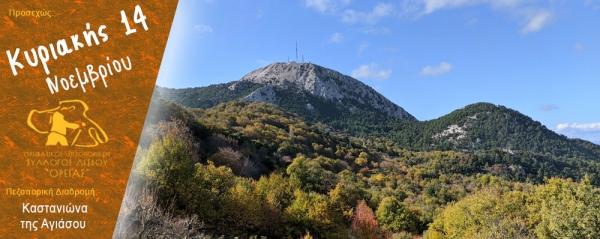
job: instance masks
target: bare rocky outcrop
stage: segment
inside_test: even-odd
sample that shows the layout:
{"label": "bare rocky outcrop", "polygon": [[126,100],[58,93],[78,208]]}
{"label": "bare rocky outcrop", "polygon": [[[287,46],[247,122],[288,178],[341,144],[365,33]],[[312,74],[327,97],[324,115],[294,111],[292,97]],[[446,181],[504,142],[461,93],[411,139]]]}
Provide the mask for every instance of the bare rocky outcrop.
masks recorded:
{"label": "bare rocky outcrop", "polygon": [[271,103],[275,101],[276,99],[276,94],[272,87],[268,86],[264,86],[257,89],[253,92],[247,96],[243,98],[244,100],[251,101],[267,102]]}
{"label": "bare rocky outcrop", "polygon": [[[310,63],[299,63],[291,62],[289,63],[274,63],[251,72],[243,77],[237,82],[251,82],[263,84],[276,88],[290,89],[291,87],[307,91],[314,95],[323,97],[330,100],[338,100],[351,99],[363,104],[368,105],[389,115],[405,120],[416,121],[416,118],[365,84],[351,77],[330,69]],[[268,90],[260,88],[248,96],[253,99],[263,99],[265,94],[270,93]],[[271,102],[273,101],[259,100],[262,101]],[[257,94],[261,94],[259,98]],[[350,108],[355,107],[351,105]]]}

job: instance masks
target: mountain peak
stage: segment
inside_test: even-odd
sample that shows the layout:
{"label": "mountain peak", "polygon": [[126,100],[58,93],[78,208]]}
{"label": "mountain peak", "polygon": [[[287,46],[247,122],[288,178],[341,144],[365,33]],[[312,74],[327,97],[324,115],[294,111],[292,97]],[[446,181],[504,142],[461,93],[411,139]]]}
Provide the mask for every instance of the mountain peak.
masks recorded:
{"label": "mountain peak", "polygon": [[[266,66],[253,71],[241,78],[239,82],[250,82],[262,84],[276,88],[285,88],[283,89],[295,88],[306,91],[313,95],[323,97],[328,100],[338,101],[351,100],[372,107],[389,115],[403,120],[416,121],[416,118],[399,106],[395,104],[373,89],[360,81],[331,69],[311,63],[283,62],[278,62]],[[352,105],[347,106],[351,109],[358,106]]]}

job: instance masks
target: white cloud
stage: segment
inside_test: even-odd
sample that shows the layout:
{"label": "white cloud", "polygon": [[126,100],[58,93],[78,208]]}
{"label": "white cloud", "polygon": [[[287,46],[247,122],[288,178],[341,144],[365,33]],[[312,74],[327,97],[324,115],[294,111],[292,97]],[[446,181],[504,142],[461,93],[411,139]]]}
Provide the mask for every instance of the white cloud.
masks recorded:
{"label": "white cloud", "polygon": [[539,108],[543,111],[549,111],[558,109],[559,108],[555,105],[551,104],[545,104],[547,105],[543,105]]}
{"label": "white cloud", "polygon": [[389,46],[387,47],[382,47],[378,49],[380,50],[390,52],[398,52],[400,49],[397,47],[393,47]]}
{"label": "white cloud", "polygon": [[351,72],[351,76],[355,78],[373,79],[380,80],[385,80],[389,78],[391,74],[391,70],[380,70],[377,64],[373,63],[372,63],[368,65],[362,65],[356,69],[355,69]]}
{"label": "white cloud", "polygon": [[526,16],[527,24],[521,30],[522,33],[526,34],[532,32],[536,32],[540,30],[552,20],[553,16],[552,12],[551,12],[547,10],[539,10],[526,14]]}
{"label": "white cloud", "polygon": [[[401,5],[400,13],[405,16],[416,19],[429,14],[445,9],[451,9],[481,5],[488,5],[492,10],[502,12],[515,17],[524,23],[521,32],[525,34],[539,31],[553,20],[554,15],[551,10],[542,8],[538,5],[539,1],[529,0],[405,0]],[[469,19],[469,22],[474,23],[477,19]]]}
{"label": "white cloud", "polygon": [[487,0],[491,5],[492,7],[497,8],[511,8],[516,7],[526,2],[532,2],[529,0]]}
{"label": "white cloud", "polygon": [[596,0],[585,0],[584,3],[585,6],[592,6],[594,10],[596,10],[600,9],[600,1]]}
{"label": "white cloud", "polygon": [[389,28],[383,27],[378,28],[371,26],[367,26],[369,27],[362,28],[361,31],[366,34],[381,35],[386,35],[390,33],[391,32]]}
{"label": "white cloud", "polygon": [[570,138],[579,138],[593,142],[600,145],[600,122],[596,123],[585,123],[581,124],[575,123],[566,123],[557,125],[554,131],[560,134],[564,134]]}
{"label": "white cloud", "polygon": [[479,20],[477,19],[479,18],[469,15],[463,15],[463,17],[462,17],[468,25],[473,25],[477,24]]}
{"label": "white cloud", "polygon": [[266,66],[272,63],[269,61],[258,59],[260,60],[256,60],[256,64],[257,63],[262,66]]}
{"label": "white cloud", "polygon": [[575,51],[579,52],[583,52],[587,49],[586,48],[582,43],[577,42],[573,47]]}
{"label": "white cloud", "polygon": [[474,5],[480,3],[491,2],[493,5],[495,1],[501,2],[505,0],[404,0],[401,5],[401,13],[404,15],[411,15],[418,18],[423,15],[427,15],[439,10],[451,8],[457,8],[465,6]]}
{"label": "white cloud", "polygon": [[337,11],[338,9],[343,7],[349,4],[350,0],[306,0],[306,7],[315,9],[321,13],[333,13]]}
{"label": "white cloud", "polygon": [[325,0],[307,0],[306,3],[306,7],[311,8],[311,7],[316,9],[317,10],[322,13],[326,12],[330,7],[331,9],[330,2],[332,2],[333,1]]}
{"label": "white cloud", "polygon": [[532,2],[529,0],[405,0],[402,5],[405,13],[412,13],[419,12],[422,14],[429,14],[439,10],[452,8],[456,8],[468,6],[472,6],[478,4],[489,4],[493,9],[512,8],[517,7],[523,3],[528,2]]}
{"label": "white cloud", "polygon": [[596,123],[586,123],[582,124],[574,123],[568,124],[570,123],[559,124],[557,127],[557,131],[560,132],[589,132],[600,132],[600,122]]}
{"label": "white cloud", "polygon": [[371,12],[362,12],[348,9],[344,11],[341,18],[342,22],[351,23],[355,23],[360,22],[368,24],[373,24],[377,23],[380,19],[391,15],[394,11],[394,6],[391,4],[378,3]]}
{"label": "white cloud", "polygon": [[256,14],[256,18],[259,19],[263,17],[264,15],[264,11],[262,9],[258,9]]}
{"label": "white cloud", "polygon": [[453,68],[452,64],[445,62],[441,62],[439,66],[429,66],[424,67],[420,73],[422,75],[429,75],[434,76],[444,74],[448,72]]}
{"label": "white cloud", "polygon": [[424,10],[423,10],[425,14],[428,14],[440,9],[447,8],[451,8],[463,6],[469,4],[473,4],[478,2],[480,1],[474,0],[423,0],[424,6]]}
{"label": "white cloud", "polygon": [[359,57],[365,49],[369,46],[369,44],[365,42],[363,42],[363,43],[359,45],[358,53]]}
{"label": "white cloud", "polygon": [[335,32],[337,33],[332,34],[330,38],[329,42],[336,43],[341,43],[343,40],[343,35],[341,33]]}
{"label": "white cloud", "polygon": [[342,22],[351,23],[359,23],[374,24],[382,18],[389,16],[393,14],[395,10],[394,5],[392,4],[379,3],[375,5],[371,11],[366,11],[366,12],[349,9],[345,8],[350,4],[350,0],[306,0],[304,5],[308,8],[311,8],[323,14],[328,14],[335,15],[340,17]]}
{"label": "white cloud", "polygon": [[212,27],[208,25],[207,25],[199,24],[201,25],[196,25],[193,27],[201,33],[212,33],[213,31]]}

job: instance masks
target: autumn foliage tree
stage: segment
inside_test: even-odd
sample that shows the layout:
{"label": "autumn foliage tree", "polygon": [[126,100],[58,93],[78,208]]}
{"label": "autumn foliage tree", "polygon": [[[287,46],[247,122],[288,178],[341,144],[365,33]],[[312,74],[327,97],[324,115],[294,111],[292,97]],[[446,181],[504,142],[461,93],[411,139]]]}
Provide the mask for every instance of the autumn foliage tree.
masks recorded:
{"label": "autumn foliage tree", "polygon": [[359,238],[364,239],[375,239],[384,238],[384,235],[382,231],[379,227],[378,221],[376,219],[372,209],[368,206],[364,200],[360,200],[358,204],[355,209],[355,215],[351,225],[351,230],[353,234]]}

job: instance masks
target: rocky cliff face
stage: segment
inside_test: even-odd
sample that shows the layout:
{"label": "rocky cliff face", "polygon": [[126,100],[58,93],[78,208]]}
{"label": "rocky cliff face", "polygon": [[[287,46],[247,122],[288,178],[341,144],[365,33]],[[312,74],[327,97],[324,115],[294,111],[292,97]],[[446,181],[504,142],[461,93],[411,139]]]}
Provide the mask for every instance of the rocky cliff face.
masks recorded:
{"label": "rocky cliff face", "polygon": [[268,86],[264,86],[260,88],[259,88],[250,94],[243,98],[244,100],[249,101],[254,101],[267,102],[271,103],[276,101],[276,94],[272,87]]}
{"label": "rocky cliff face", "polygon": [[[250,82],[262,84],[276,88],[303,90],[317,96],[323,97],[329,100],[342,101],[349,99],[372,107],[389,115],[403,120],[416,121],[416,118],[397,105],[393,103],[370,87],[359,81],[351,77],[330,69],[310,63],[295,63],[274,63],[251,72],[240,79],[239,83],[244,82]],[[260,96],[267,95],[269,99],[274,99],[275,95],[271,95],[271,91],[266,92],[262,88]],[[253,96],[248,96],[248,100],[255,99],[261,99],[265,97],[258,97],[255,92]],[[348,105],[349,110],[358,106]]]}

